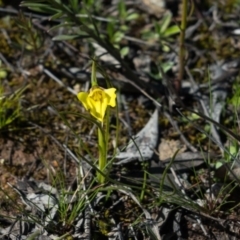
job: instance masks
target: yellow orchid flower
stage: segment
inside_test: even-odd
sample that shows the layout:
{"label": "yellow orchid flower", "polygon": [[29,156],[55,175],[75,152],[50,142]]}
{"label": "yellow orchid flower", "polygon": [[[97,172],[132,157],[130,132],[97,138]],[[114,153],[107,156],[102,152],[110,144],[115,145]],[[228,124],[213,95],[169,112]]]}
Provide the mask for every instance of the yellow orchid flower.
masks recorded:
{"label": "yellow orchid flower", "polygon": [[93,86],[88,93],[86,92],[82,92],[78,93],[77,97],[82,103],[86,110],[90,111],[90,114],[95,118],[101,122],[103,122],[107,106],[115,107],[116,105],[116,89],[114,88],[105,89],[98,86]]}

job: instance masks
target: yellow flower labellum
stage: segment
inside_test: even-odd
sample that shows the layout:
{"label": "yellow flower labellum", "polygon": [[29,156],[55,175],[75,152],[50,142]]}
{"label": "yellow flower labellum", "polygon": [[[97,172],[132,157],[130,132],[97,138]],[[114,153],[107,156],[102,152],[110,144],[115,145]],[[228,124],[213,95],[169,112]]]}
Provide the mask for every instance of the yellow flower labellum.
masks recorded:
{"label": "yellow flower labellum", "polygon": [[116,105],[116,89],[114,88],[104,89],[100,87],[96,86],[92,88],[91,88],[89,92],[90,93],[84,92],[79,92],[77,96],[78,98],[82,103],[86,110],[90,111],[90,114],[95,118],[101,122],[103,122],[107,106],[115,107]]}

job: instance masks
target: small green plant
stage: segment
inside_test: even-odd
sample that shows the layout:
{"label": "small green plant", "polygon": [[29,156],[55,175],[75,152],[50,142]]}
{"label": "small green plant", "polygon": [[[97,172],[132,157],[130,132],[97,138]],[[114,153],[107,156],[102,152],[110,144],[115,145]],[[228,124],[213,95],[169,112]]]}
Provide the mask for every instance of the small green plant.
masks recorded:
{"label": "small green plant", "polygon": [[129,27],[130,21],[136,20],[139,16],[137,13],[133,12],[128,12],[126,8],[126,5],[124,1],[120,1],[118,5],[118,13],[117,20],[116,21],[116,17],[112,18],[109,18],[109,21],[107,25],[107,32],[109,40],[113,45],[115,48],[119,49],[121,56],[123,57],[127,55],[129,51],[129,47],[126,46],[121,48],[120,43],[128,32],[129,31]]}
{"label": "small green plant", "polygon": [[162,50],[168,52],[170,49],[167,43],[172,40],[172,36],[179,33],[180,31],[180,29],[178,25],[174,25],[170,26],[172,19],[172,14],[169,10],[168,12],[166,12],[164,16],[160,22],[156,21],[154,23],[154,30],[150,29],[146,29],[142,31],[142,37],[144,40],[151,41],[158,41],[162,47]]}
{"label": "small green plant", "polygon": [[[217,161],[215,165],[216,169],[220,168],[224,163],[231,163],[233,159],[235,159],[238,157],[239,153],[239,144],[237,140],[235,139],[231,140],[229,140],[227,145],[225,147],[224,157],[224,161]],[[231,116],[230,120],[235,122],[234,123],[238,122],[238,115],[240,104],[240,99],[239,101],[240,93],[239,83],[237,80],[233,85],[233,93],[232,97],[228,100],[228,103],[232,106],[234,114]],[[239,127],[237,124],[234,124],[233,127],[237,132]],[[238,79],[239,81],[239,76]]]}
{"label": "small green plant", "polygon": [[21,39],[19,39],[18,43],[14,43],[14,46],[22,50],[24,48],[25,51],[30,53],[31,52],[38,53],[41,48],[43,45],[44,40],[40,32],[33,26],[31,18],[26,18],[21,12],[16,20],[16,24],[17,24],[22,36]]}
{"label": "small green plant", "polygon": [[93,60],[92,69],[92,73],[91,84],[92,86],[88,93],[86,92],[82,92],[78,93],[78,98],[82,103],[86,110],[88,110],[93,117],[92,122],[95,123],[98,128],[98,138],[99,160],[99,165],[98,180],[101,184],[105,182],[105,177],[103,173],[107,174],[106,173],[107,159],[107,155],[108,151],[107,146],[109,135],[110,112],[109,106],[114,107],[116,106],[116,88],[110,88],[106,89],[99,87],[97,82],[96,75],[96,64]]}
{"label": "small green plant", "polygon": [[77,189],[73,191],[72,191],[68,188],[65,185],[65,178],[64,174],[60,171],[61,172],[58,172],[56,176],[52,176],[53,178],[53,186],[59,188],[58,203],[58,212],[59,222],[64,226],[65,230],[67,230],[71,229],[73,223],[78,215],[88,206],[90,201],[95,197],[98,192],[97,189],[95,191],[91,191],[92,184],[91,186],[91,183],[88,189],[84,189],[82,188],[80,182]]}
{"label": "small green plant", "polygon": [[[153,66],[151,73],[150,71],[150,76],[152,77],[156,80],[160,80],[164,77],[162,75],[166,73],[170,70],[171,70],[174,65],[175,64],[171,61],[165,62],[161,62],[161,60],[158,64],[157,62],[158,66]],[[162,69],[159,69],[160,68]]]}
{"label": "small green plant", "polygon": [[20,99],[22,94],[24,90],[23,88],[16,91],[14,93],[8,94],[5,91],[4,85],[2,80],[6,77],[7,77],[7,71],[2,67],[1,66],[1,61],[0,64],[0,131],[4,129],[7,126],[14,122],[21,114],[21,110]]}
{"label": "small green plant", "polygon": [[238,77],[237,76],[237,80],[233,85],[233,90],[232,88],[233,94],[233,96],[229,100],[228,102],[235,108],[236,112],[237,112],[240,106],[240,89],[239,82],[240,78]]}

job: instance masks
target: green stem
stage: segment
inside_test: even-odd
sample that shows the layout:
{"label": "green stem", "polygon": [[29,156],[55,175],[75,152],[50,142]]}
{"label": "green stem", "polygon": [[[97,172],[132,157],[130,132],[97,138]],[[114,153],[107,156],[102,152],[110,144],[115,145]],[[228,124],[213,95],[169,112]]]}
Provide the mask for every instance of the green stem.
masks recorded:
{"label": "green stem", "polygon": [[[111,108],[107,107],[105,119],[106,119],[105,131],[105,135],[106,149],[106,155],[107,157],[108,149],[109,136],[110,130],[110,109]],[[107,167],[108,169],[112,169],[112,167],[113,161],[108,161],[107,163]],[[115,152],[113,155],[114,157]]]}
{"label": "green stem", "polygon": [[102,175],[102,172],[103,174],[106,167],[107,161],[107,154],[106,141],[104,131],[103,133],[102,129],[98,128],[98,139],[99,157],[99,170],[102,171],[97,173],[97,178],[100,184],[106,183],[105,182],[105,175]]}
{"label": "green stem", "polygon": [[96,59],[94,58],[92,62],[92,66],[91,81],[91,85],[92,87],[97,86],[98,86],[96,75]]}
{"label": "green stem", "polygon": [[[109,119],[110,121],[110,110],[108,106],[107,108],[105,118],[106,120],[105,131],[106,129],[105,134],[105,142],[108,143],[109,137],[110,123]],[[107,151],[107,144],[106,146],[106,153]]]}
{"label": "green stem", "polygon": [[147,177],[147,168],[148,164],[146,163],[144,163],[142,164],[144,173],[143,179],[143,183],[141,191],[140,200],[143,201],[145,192],[146,191]]}
{"label": "green stem", "polygon": [[184,72],[185,62],[185,48],[184,44],[185,40],[185,34],[187,22],[187,6],[188,0],[182,0],[183,4],[182,10],[181,23],[180,41],[179,54],[179,78],[178,76],[179,81],[182,81]]}
{"label": "green stem", "polygon": [[119,140],[120,131],[120,127],[118,115],[119,111],[118,104],[118,99],[120,99],[120,93],[117,93],[118,95],[116,99],[116,136],[115,134],[116,141],[113,154],[114,157],[117,153],[118,144]]}

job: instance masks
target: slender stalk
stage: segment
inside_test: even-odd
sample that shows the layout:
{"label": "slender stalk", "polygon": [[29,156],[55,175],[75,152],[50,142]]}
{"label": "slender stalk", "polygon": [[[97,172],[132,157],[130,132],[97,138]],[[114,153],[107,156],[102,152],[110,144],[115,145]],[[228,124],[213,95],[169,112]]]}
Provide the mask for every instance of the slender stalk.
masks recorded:
{"label": "slender stalk", "polygon": [[[107,162],[107,154],[106,141],[104,133],[99,127],[98,130],[98,139],[99,157],[99,170],[102,172],[104,172]],[[105,176],[98,172],[97,174],[97,178],[100,184],[103,184],[105,181]]]}
{"label": "slender stalk", "polygon": [[117,92],[118,96],[116,99],[116,134],[115,136],[116,140],[113,154],[114,157],[117,153],[118,144],[119,140],[120,131],[120,127],[118,115],[119,111],[118,98],[120,99],[119,92],[118,94]]}
{"label": "slender stalk", "polygon": [[147,178],[148,173],[147,172],[148,163],[144,163],[142,164],[144,173],[143,179],[143,183],[140,196],[140,200],[143,201],[145,192],[146,192]]}
{"label": "slender stalk", "polygon": [[110,110],[108,106],[107,108],[105,118],[106,119],[105,128],[104,127],[105,131],[105,135],[106,149],[106,153],[108,148],[107,144],[109,140],[110,123]]}
{"label": "slender stalk", "polygon": [[185,61],[185,48],[184,44],[185,40],[185,34],[187,22],[187,8],[188,0],[182,0],[183,5],[182,9],[181,22],[181,29],[179,43],[179,73],[178,80],[181,81],[182,81],[184,73]]}
{"label": "slender stalk", "polygon": [[91,86],[93,87],[99,85],[97,84],[96,73],[96,59],[94,58],[92,62],[92,66],[91,79]]}

